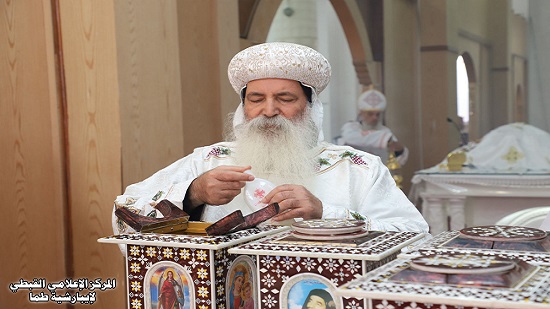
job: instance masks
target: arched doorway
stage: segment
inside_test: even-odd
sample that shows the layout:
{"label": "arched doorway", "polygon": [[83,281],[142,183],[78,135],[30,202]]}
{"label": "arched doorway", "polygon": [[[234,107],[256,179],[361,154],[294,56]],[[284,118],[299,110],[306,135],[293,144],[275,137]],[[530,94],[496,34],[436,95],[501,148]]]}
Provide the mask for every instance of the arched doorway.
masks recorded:
{"label": "arched doorway", "polygon": [[462,122],[458,124],[461,135],[461,144],[466,144],[469,140],[473,140],[479,138],[478,132],[479,128],[479,116],[477,112],[478,108],[476,100],[476,78],[474,65],[472,57],[466,52],[457,57],[456,71],[457,87],[457,115]]}

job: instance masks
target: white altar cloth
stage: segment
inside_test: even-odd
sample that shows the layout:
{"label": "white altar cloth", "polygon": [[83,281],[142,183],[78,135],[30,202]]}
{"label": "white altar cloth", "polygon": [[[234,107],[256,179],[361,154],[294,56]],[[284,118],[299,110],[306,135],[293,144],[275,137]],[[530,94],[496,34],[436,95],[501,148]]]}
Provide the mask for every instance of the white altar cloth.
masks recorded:
{"label": "white altar cloth", "polygon": [[498,172],[494,170],[486,170],[467,167],[458,172],[451,172],[439,167],[434,167],[416,172],[411,181],[412,185],[408,198],[417,205],[421,202],[421,212],[430,226],[430,232],[435,235],[448,230],[459,230],[468,226],[491,225],[506,215],[516,211],[530,207],[550,205],[550,173],[543,173],[531,171],[522,173]]}

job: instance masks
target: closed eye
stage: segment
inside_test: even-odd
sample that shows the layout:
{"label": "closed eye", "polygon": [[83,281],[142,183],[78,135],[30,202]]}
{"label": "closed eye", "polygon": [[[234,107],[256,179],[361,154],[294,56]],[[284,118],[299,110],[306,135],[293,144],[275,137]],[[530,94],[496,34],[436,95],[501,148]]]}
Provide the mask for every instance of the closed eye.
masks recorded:
{"label": "closed eye", "polygon": [[280,102],[286,103],[290,103],[295,102],[298,98],[299,97],[289,94],[283,94],[285,95],[280,95],[277,97]]}
{"label": "closed eye", "polygon": [[262,102],[265,98],[264,96],[256,94],[251,94],[247,96],[247,100],[252,103],[258,103]]}
{"label": "closed eye", "polygon": [[287,99],[281,98],[280,101],[284,103],[290,103],[295,101],[295,99]]}

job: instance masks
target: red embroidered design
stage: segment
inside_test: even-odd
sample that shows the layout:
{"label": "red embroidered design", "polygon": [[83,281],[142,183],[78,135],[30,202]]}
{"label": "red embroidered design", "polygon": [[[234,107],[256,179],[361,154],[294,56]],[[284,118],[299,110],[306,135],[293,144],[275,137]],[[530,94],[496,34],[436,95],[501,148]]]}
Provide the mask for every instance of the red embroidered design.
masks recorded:
{"label": "red embroidered design", "polygon": [[257,198],[261,198],[265,197],[265,193],[266,194],[265,190],[261,189],[256,189],[254,192],[254,197]]}
{"label": "red embroidered design", "polygon": [[367,165],[367,161],[366,163],[360,156],[355,153],[348,151],[346,151],[340,155],[342,159],[343,158],[348,158],[354,163],[360,165]]}

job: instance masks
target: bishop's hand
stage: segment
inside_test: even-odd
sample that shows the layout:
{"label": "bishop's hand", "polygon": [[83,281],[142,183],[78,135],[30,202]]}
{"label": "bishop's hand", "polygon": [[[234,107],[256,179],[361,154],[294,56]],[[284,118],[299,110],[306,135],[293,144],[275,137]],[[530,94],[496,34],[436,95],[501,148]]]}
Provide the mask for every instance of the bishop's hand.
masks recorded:
{"label": "bishop's hand", "polygon": [[222,205],[231,202],[235,197],[241,193],[241,189],[245,186],[246,182],[254,180],[254,176],[253,176],[244,172],[250,169],[250,166],[245,167],[237,166],[220,166],[204,173],[195,179],[191,184],[188,190],[188,194],[190,203],[194,207],[204,204],[215,205]]}
{"label": "bishop's hand", "polygon": [[275,221],[282,221],[294,218],[303,218],[304,220],[313,219],[321,219],[323,212],[323,206],[321,201],[304,187],[300,185],[287,184],[278,186],[269,193],[262,201],[268,204],[277,203],[279,204],[279,214],[272,219]]}

